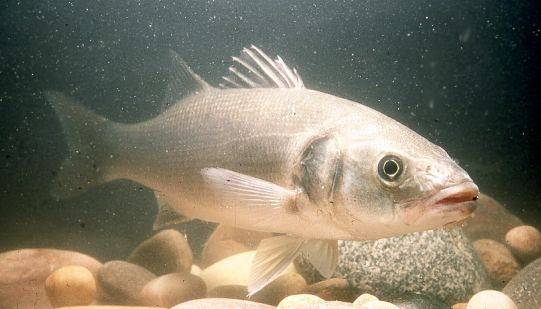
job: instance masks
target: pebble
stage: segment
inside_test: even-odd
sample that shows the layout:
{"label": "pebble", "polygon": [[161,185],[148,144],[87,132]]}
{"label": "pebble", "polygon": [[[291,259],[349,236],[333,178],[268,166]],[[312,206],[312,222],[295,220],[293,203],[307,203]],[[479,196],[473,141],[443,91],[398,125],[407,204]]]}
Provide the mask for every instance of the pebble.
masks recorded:
{"label": "pebble", "polygon": [[364,293],[366,294],[362,294],[356,298],[353,302],[353,304],[356,309],[360,308],[363,304],[373,301],[378,301],[379,299],[375,296],[370,294]]}
{"label": "pebble", "polygon": [[133,306],[125,306],[105,305],[91,305],[89,306],[70,306],[60,308],[62,309],[167,309],[165,308],[157,307],[153,307]]}
{"label": "pebble", "polygon": [[271,233],[252,231],[227,226],[222,224],[217,227],[206,242],[203,249],[202,254],[201,265],[205,267],[225,258],[235,254],[256,249],[260,241],[264,238],[271,237]]}
{"label": "pebble", "polygon": [[[351,282],[353,286],[364,292],[378,296],[385,295],[402,295],[408,293],[420,293],[426,296],[433,297],[440,299],[450,306],[455,303],[467,300],[471,295],[480,290],[490,288],[490,284],[483,266],[473,249],[470,242],[459,228],[433,230],[373,241],[339,241],[340,259],[337,270],[337,274]],[[306,268],[300,270],[303,276],[306,272]]]}
{"label": "pebble", "polygon": [[320,304],[322,308],[323,309],[350,309],[354,308],[353,304],[349,302],[337,301],[327,301],[323,304]]}
{"label": "pebble", "polygon": [[202,271],[200,267],[194,264],[191,266],[190,273],[197,276],[201,276],[200,275]]}
{"label": "pebble", "polygon": [[50,302],[53,307],[58,307],[84,305],[89,305],[95,300],[96,294],[96,283],[93,275],[87,268],[80,266],[66,266],[58,269],[48,276],[45,282],[45,289]]}
{"label": "pebble", "polygon": [[372,301],[362,304],[360,307],[360,309],[400,309],[399,307],[391,303],[383,301],[377,300],[373,301]]}
{"label": "pebble", "polygon": [[98,299],[101,303],[119,305],[138,305],[141,291],[147,283],[156,278],[156,276],[141,266],[122,261],[111,261],[104,264],[99,270],[97,275]]}
{"label": "pebble", "polygon": [[501,292],[493,290],[486,290],[479,292],[472,296],[467,305],[466,309],[519,309],[516,305],[508,296]]}
{"label": "pebble", "polygon": [[[236,285],[247,286],[252,262],[255,255],[255,251],[248,251],[231,256],[220,261],[206,268],[202,271],[200,276],[204,280],[209,291],[219,286]],[[291,263],[282,274],[291,272],[295,272],[295,268]]]}
{"label": "pebble", "polygon": [[520,266],[518,262],[506,246],[496,241],[489,239],[481,239],[475,241],[473,244],[475,250],[483,263],[494,288],[500,289],[512,279],[520,269]]}
{"label": "pebble", "polygon": [[306,282],[302,276],[295,272],[291,272],[282,275],[277,278],[270,283],[251,297],[250,299],[254,301],[271,305],[276,306],[280,301],[288,296],[292,295],[301,294],[306,292],[307,286]]}
{"label": "pebble", "polygon": [[454,304],[451,308],[452,309],[467,309],[467,303],[456,303],[458,304]]}
{"label": "pebble", "polygon": [[308,294],[297,294],[295,295],[291,295],[285,298],[277,305],[276,309],[288,309],[305,308],[303,306],[315,304],[324,303],[326,301],[314,295]]}
{"label": "pebble", "polygon": [[532,262],[525,267],[503,288],[502,292],[509,296],[521,308],[541,308],[541,258],[538,259]]}
{"label": "pebble", "polygon": [[463,222],[463,230],[467,237],[472,241],[480,239],[492,239],[504,243],[506,233],[513,228],[524,224],[519,218],[512,214],[501,204],[489,196],[480,193],[477,203],[477,207],[472,216]]}
{"label": "pebble", "polygon": [[194,300],[179,304],[170,309],[194,309],[217,308],[228,308],[257,309],[272,309],[276,307],[251,301],[234,299],[222,298],[206,298],[202,299]]}
{"label": "pebble", "polygon": [[180,303],[195,299],[206,297],[206,287],[204,281],[200,278],[194,275],[186,273],[172,273],[155,278],[146,284],[142,290],[140,296],[140,304],[148,306],[171,307]]}
{"label": "pebble", "polygon": [[0,255],[0,308],[42,308],[47,309],[52,308],[47,296],[45,289],[45,282],[47,277],[56,270],[62,267],[70,265],[78,265],[86,268],[94,275],[101,266],[101,263],[89,256],[77,252],[51,249],[21,249],[2,253]]}
{"label": "pebble", "polygon": [[190,271],[193,259],[192,252],[185,236],[179,232],[173,229],[169,229],[161,231],[143,242],[138,246],[134,250],[127,259],[128,262],[142,266],[151,272],[157,275],[162,275],[170,273],[182,272],[186,272]]}
{"label": "pebble", "polygon": [[246,285],[225,285],[219,286],[214,288],[207,293],[207,297],[214,298],[227,298],[243,300],[248,300],[248,291]]}
{"label": "pebble", "polygon": [[523,225],[514,228],[508,231],[505,238],[507,244],[513,254],[521,261],[526,264],[540,257],[541,255],[541,232],[536,228],[532,226]]}
{"label": "pebble", "polygon": [[349,302],[353,302],[358,294],[356,290],[349,286],[348,281],[342,278],[333,278],[315,283],[309,286],[306,292],[317,296],[327,301],[337,300]]}

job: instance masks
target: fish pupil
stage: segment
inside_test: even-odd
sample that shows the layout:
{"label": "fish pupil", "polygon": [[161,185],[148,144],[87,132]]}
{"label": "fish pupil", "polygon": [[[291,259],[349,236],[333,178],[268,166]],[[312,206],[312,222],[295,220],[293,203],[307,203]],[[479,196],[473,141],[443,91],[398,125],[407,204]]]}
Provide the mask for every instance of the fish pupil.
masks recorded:
{"label": "fish pupil", "polygon": [[397,162],[391,159],[391,160],[386,161],[384,165],[384,172],[389,176],[394,176],[398,171],[399,167]]}
{"label": "fish pupil", "polygon": [[378,171],[379,175],[383,180],[388,181],[394,181],[398,179],[402,173],[403,167],[401,159],[396,156],[392,155],[388,155],[381,159],[378,165]]}

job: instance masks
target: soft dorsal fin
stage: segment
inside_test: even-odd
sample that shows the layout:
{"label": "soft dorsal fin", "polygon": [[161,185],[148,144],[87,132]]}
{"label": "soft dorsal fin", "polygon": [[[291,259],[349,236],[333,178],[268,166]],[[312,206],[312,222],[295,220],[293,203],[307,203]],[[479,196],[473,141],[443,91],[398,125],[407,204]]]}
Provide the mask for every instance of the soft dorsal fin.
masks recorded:
{"label": "soft dorsal fin", "polygon": [[219,84],[223,88],[304,88],[303,82],[296,69],[291,70],[279,56],[273,60],[253,44],[250,48],[244,48],[239,57],[232,57],[235,64],[229,67],[230,74],[223,77],[224,83]]}
{"label": "soft dorsal fin", "polygon": [[170,79],[162,105],[165,108],[177,102],[182,98],[194,94],[210,90],[212,87],[193,71],[181,57],[174,51],[170,50],[169,52],[171,61]]}

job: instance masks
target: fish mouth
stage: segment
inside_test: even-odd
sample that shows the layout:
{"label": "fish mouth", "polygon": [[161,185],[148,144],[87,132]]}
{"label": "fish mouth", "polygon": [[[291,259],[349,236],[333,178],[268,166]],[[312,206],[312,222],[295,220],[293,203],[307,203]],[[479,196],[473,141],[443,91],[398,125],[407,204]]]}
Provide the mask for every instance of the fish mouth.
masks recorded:
{"label": "fish mouth", "polygon": [[436,211],[451,212],[459,212],[468,217],[475,209],[476,205],[475,201],[478,199],[479,193],[479,188],[471,181],[467,181],[462,183],[445,188],[432,196],[427,200],[426,205]]}

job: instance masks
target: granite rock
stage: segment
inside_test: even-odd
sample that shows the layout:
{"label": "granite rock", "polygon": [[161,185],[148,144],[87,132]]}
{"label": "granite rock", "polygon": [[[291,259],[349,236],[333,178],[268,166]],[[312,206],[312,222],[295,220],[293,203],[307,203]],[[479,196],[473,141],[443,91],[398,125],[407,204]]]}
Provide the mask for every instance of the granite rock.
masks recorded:
{"label": "granite rock", "polygon": [[392,303],[401,309],[428,309],[426,308],[435,309],[448,309],[450,305],[448,305],[437,298],[414,293],[405,294],[394,298],[387,301]]}
{"label": "granite rock", "polygon": [[509,296],[516,304],[520,308],[541,308],[541,258],[538,259],[530,263],[524,268],[503,288],[502,292]]}
{"label": "granite rock", "polygon": [[384,299],[409,293],[418,293],[431,297],[435,297],[442,300],[449,305],[466,300],[476,292],[491,287],[484,269],[469,241],[459,228],[450,230],[444,229],[421,232],[373,241],[356,242],[352,241],[339,241],[339,248],[341,253],[337,273],[352,283],[358,288],[364,292],[372,294]]}

